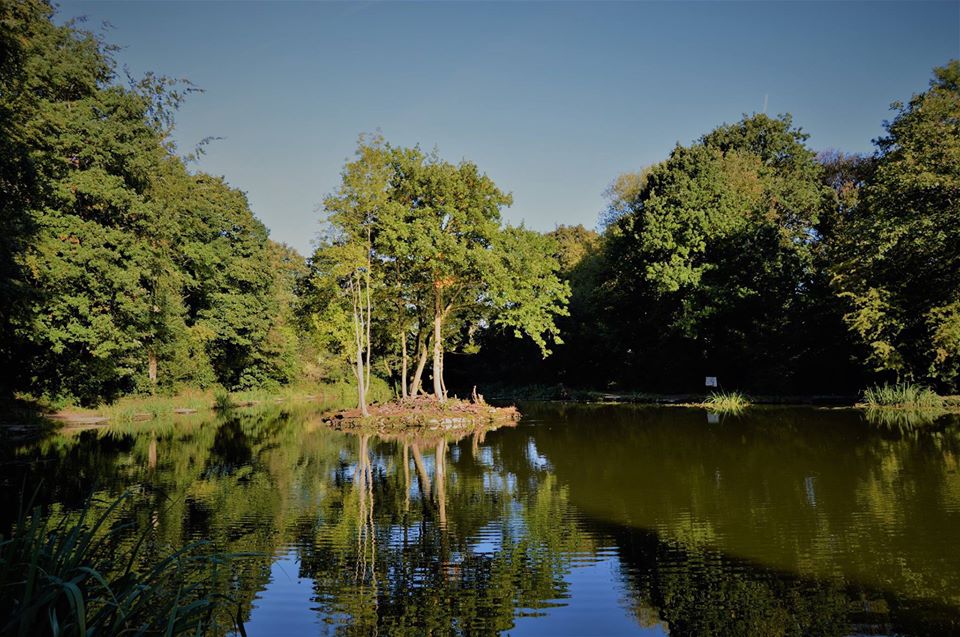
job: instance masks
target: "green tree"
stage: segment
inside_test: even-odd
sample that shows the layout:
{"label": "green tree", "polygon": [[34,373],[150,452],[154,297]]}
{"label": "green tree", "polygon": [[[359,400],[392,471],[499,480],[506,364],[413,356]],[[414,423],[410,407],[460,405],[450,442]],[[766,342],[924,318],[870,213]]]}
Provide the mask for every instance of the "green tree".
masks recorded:
{"label": "green tree", "polygon": [[870,361],[876,370],[894,373],[898,378],[917,379],[926,378],[949,390],[956,390],[960,363],[960,171],[960,62],[955,60],[935,70],[928,91],[913,96],[907,104],[894,103],[895,118],[886,124],[887,135],[877,140],[876,167],[853,214],[839,233],[833,270],[838,291],[849,303],[848,326],[870,348]]}
{"label": "green tree", "polygon": [[152,74],[120,84],[109,44],[72,24],[54,25],[52,8],[42,1],[0,3],[0,51],[4,56],[0,75],[0,178],[3,188],[0,252],[0,290],[4,295],[1,358],[5,370],[4,389],[75,398],[89,404],[133,391],[169,391],[183,384],[207,386],[215,382],[243,389],[292,379],[291,355],[299,346],[289,325],[282,318],[291,299],[278,285],[281,269],[263,267],[277,261],[265,227],[253,217],[244,195],[214,177],[189,173],[170,140],[174,113],[192,86]]}
{"label": "green tree", "polygon": [[392,174],[391,151],[381,137],[377,136],[368,141],[361,136],[354,161],[346,165],[341,175],[341,184],[337,192],[325,198],[324,206],[331,231],[314,258],[329,265],[328,277],[331,284],[327,289],[333,291],[323,315],[317,317],[316,326],[327,334],[329,345],[345,353],[351,364],[358,387],[358,406],[364,416],[368,416],[367,395],[370,384],[373,324],[374,320],[373,305],[374,288],[380,286],[385,268],[385,257],[375,251],[375,240],[386,217],[395,213],[396,205],[390,197],[389,184]]}
{"label": "green tree", "polygon": [[[666,161],[652,167],[632,181],[640,187],[614,188],[614,223],[607,228],[607,269],[602,286],[615,316],[623,317],[621,329],[613,331],[614,357],[633,379],[651,378],[650,369],[674,384],[688,386],[704,373],[719,374],[733,381],[751,384],[772,378],[784,381],[809,349],[809,343],[796,340],[811,300],[808,293],[814,280],[813,249],[820,212],[831,197],[821,178],[822,169],[805,143],[807,135],[792,126],[791,119],[752,115],[735,124],[721,126],[689,147],[677,146]],[[624,201],[620,191],[633,194],[632,201]]]}
{"label": "green tree", "polygon": [[[433,394],[440,401],[447,395],[443,371],[444,353],[454,347],[472,351],[477,331],[499,325],[530,336],[546,355],[549,343],[559,341],[554,317],[564,314],[569,288],[558,277],[553,240],[522,228],[503,227],[499,211],[512,200],[470,161],[454,165],[414,149],[393,148],[377,137],[368,142],[361,137],[356,160],[347,164],[339,191],[324,201],[332,231],[314,257],[314,269],[326,283],[317,283],[314,288],[323,299],[315,323],[328,335],[327,345],[347,354],[360,384],[361,397],[371,369],[373,351],[384,361],[399,359],[401,395],[418,393],[428,358],[432,350]],[[411,382],[407,385],[410,343],[417,361]]]}
{"label": "green tree", "polygon": [[[500,191],[492,180],[480,172],[475,164],[465,161],[457,165],[442,161],[435,155],[428,157],[415,150],[398,152],[398,174],[394,184],[394,196],[403,206],[403,212],[389,236],[391,247],[402,248],[396,256],[403,264],[417,294],[418,316],[431,319],[433,394],[439,401],[447,398],[443,364],[445,351],[454,342],[472,346],[476,331],[492,324],[510,328],[519,336],[526,333],[540,348],[543,355],[549,354],[549,341],[559,341],[554,318],[565,313],[570,288],[556,274],[558,267],[551,240],[523,228],[502,227],[500,210],[512,202],[511,196]],[[423,347],[418,370],[422,370],[426,351]]]}

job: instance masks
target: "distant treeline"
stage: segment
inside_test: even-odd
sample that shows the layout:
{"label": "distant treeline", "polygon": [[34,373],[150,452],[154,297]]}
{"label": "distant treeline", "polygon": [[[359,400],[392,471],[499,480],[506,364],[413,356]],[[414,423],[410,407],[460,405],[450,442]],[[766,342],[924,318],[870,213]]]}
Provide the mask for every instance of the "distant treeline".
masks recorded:
{"label": "distant treeline", "polygon": [[509,384],[563,384],[567,386],[676,392],[703,389],[704,376],[718,376],[721,384],[761,393],[857,392],[871,382],[896,379],[929,385],[942,392],[957,393],[960,364],[960,63],[953,61],[935,70],[928,90],[892,107],[894,115],[871,155],[813,151],[788,115],[772,118],[758,113],[719,127],[687,146],[677,145],[666,160],[638,172],[620,175],[611,186],[599,233],[579,227],[561,227],[548,234],[558,242],[558,257],[572,286],[569,316],[557,321],[564,343],[552,358],[542,361],[537,351],[507,336],[488,332],[478,357],[450,357],[451,385],[465,386],[479,380]]}
{"label": "distant treeline", "polygon": [[719,376],[722,384],[755,392],[852,392],[882,378],[911,380],[956,393],[960,354],[960,62],[936,69],[929,90],[897,105],[874,154],[815,153],[788,116],[751,115],[673,150],[665,161],[613,181],[599,232],[566,226],[545,234],[502,225],[500,212],[512,199],[470,162],[453,165],[418,150],[393,147],[380,138],[362,140],[338,190],[324,200],[328,229],[310,260],[271,240],[242,194],[218,178],[187,168],[203,146],[184,158],[170,139],[176,108],[194,87],[162,76],[122,77],[104,40],[74,24],[55,26],[50,5],[40,0],[0,1],[0,383],[4,392],[91,403],[130,393],[171,392],[186,386],[244,389],[353,374],[362,388],[373,374],[392,382],[398,395],[430,388],[438,395],[491,383],[676,391],[700,388],[705,375]]}

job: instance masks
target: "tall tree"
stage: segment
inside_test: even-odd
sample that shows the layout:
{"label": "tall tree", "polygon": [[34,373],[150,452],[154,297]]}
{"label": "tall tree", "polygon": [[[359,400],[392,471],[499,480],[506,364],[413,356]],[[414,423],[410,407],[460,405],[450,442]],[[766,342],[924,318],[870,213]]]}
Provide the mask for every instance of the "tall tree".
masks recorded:
{"label": "tall tree", "polygon": [[405,207],[400,223],[402,228],[392,233],[394,247],[404,246],[399,258],[405,263],[410,279],[418,284],[420,311],[431,318],[430,340],[432,347],[433,392],[436,399],[444,400],[448,394],[444,379],[444,353],[451,342],[472,343],[474,331],[484,325],[499,324],[531,337],[545,355],[549,353],[548,343],[560,339],[554,323],[555,317],[565,313],[570,288],[556,275],[558,267],[551,242],[540,235],[518,228],[502,228],[500,211],[513,201],[472,163],[465,161],[454,165],[415,150],[401,153],[394,194]]}
{"label": "tall tree", "polygon": [[[367,395],[370,384],[373,324],[373,305],[374,287],[381,284],[385,265],[383,257],[375,251],[375,242],[381,226],[397,207],[391,199],[389,187],[392,174],[391,151],[379,135],[369,141],[361,137],[354,160],[346,165],[341,175],[341,184],[337,192],[325,198],[324,206],[331,231],[317,257],[330,265],[329,273],[338,283],[339,299],[335,298],[317,324],[329,333],[333,344],[346,353],[354,371],[358,389],[358,406],[364,416],[368,415]],[[350,342],[346,342],[347,330],[342,328],[347,316],[352,329],[349,333]]]}
{"label": "tall tree", "polygon": [[837,290],[849,303],[848,326],[870,348],[870,361],[875,369],[908,379],[927,379],[948,390],[956,390],[960,363],[960,62],[955,60],[935,70],[928,91],[913,96],[907,104],[894,103],[895,118],[886,124],[887,135],[877,140],[876,169],[867,182],[855,212],[839,232],[833,269]]}
{"label": "tall tree", "polygon": [[272,258],[266,229],[254,217],[244,196],[218,179],[188,172],[170,140],[174,112],[192,87],[154,74],[120,83],[111,54],[114,48],[74,24],[54,25],[52,7],[43,1],[0,2],[0,181],[5,195],[0,201],[0,289],[4,298],[0,356],[5,372],[4,389],[95,402],[133,391],[171,391],[181,384],[206,386],[218,382],[230,388],[259,386],[290,377],[279,359],[290,356],[292,334],[275,330],[283,296],[276,293],[276,272],[262,266]]}
{"label": "tall tree", "polygon": [[[444,379],[444,353],[456,346],[470,349],[478,329],[499,324],[531,337],[546,355],[549,342],[559,340],[553,318],[564,313],[569,289],[556,275],[557,266],[552,241],[522,228],[503,228],[499,211],[512,200],[470,161],[454,165],[415,149],[393,148],[378,137],[369,142],[362,139],[355,160],[345,167],[341,188],[324,202],[333,233],[314,257],[314,268],[328,283],[316,285],[317,290],[340,290],[340,300],[350,298],[350,303],[336,303],[337,294],[327,294],[328,301],[317,317],[317,324],[330,335],[330,342],[344,342],[350,335],[344,326],[353,323],[351,346],[338,348],[349,355],[362,393],[374,350],[382,358],[399,349],[401,393],[417,394],[428,359],[432,356],[433,395],[443,401],[448,394]],[[417,365],[408,387],[408,345],[412,343]]]}
{"label": "tall tree", "polygon": [[656,376],[675,386],[688,386],[705,373],[725,375],[729,380],[749,384],[786,380],[807,345],[792,338],[800,332],[812,273],[813,229],[829,196],[813,153],[805,146],[806,134],[794,128],[789,117],[775,118],[755,114],[737,123],[719,127],[689,147],[677,146],[668,159],[645,172],[632,201],[614,201],[619,213],[607,232],[607,274],[602,285],[616,315],[625,319],[614,335],[614,358],[627,373],[627,382],[657,382]]}

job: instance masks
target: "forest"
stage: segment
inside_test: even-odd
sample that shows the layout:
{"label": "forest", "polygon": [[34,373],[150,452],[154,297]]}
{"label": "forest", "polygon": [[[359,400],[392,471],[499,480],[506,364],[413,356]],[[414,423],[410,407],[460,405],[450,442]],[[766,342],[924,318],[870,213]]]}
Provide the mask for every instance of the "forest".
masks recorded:
{"label": "forest", "polygon": [[393,145],[378,134],[362,136],[335,192],[317,193],[323,229],[310,256],[272,240],[239,188],[195,168],[204,145],[185,153],[171,141],[177,107],[198,88],[161,75],[129,76],[114,61],[115,47],[77,23],[57,24],[46,1],[0,2],[0,320],[0,385],[5,396],[94,405],[132,394],[172,394],[187,388],[238,390],[343,381],[357,384],[362,406],[373,384],[388,385],[395,396],[467,394],[474,385],[491,394],[531,386],[653,392],[702,391],[704,375],[719,377],[724,386],[762,394],[857,394],[873,383],[908,380],[946,394],[960,392],[960,66],[955,59],[933,70],[927,89],[897,102],[871,155],[814,149],[792,116],[753,113],[677,146],[663,160],[638,172],[614,175],[596,228],[560,226],[546,233],[504,223],[512,197],[469,160],[451,164],[437,153]]}

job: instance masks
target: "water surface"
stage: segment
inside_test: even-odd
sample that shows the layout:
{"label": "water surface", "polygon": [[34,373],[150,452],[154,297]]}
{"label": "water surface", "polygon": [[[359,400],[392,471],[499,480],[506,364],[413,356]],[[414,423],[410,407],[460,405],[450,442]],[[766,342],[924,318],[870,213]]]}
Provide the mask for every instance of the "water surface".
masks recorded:
{"label": "water surface", "polygon": [[872,424],[856,411],[803,408],[756,408],[739,417],[711,418],[702,410],[667,407],[526,404],[519,425],[462,436],[431,431],[417,437],[362,435],[331,431],[306,407],[232,413],[218,418],[191,416],[164,422],[60,432],[33,442],[4,441],[0,457],[4,526],[8,525],[22,485],[39,489],[39,499],[63,514],[80,507],[91,492],[104,499],[132,490],[131,518],[149,532],[149,548],[157,555],[195,539],[209,539],[218,550],[257,554],[236,560],[220,585],[239,600],[248,635],[317,634],[710,635],[960,634],[960,425],[947,419],[918,431]]}

